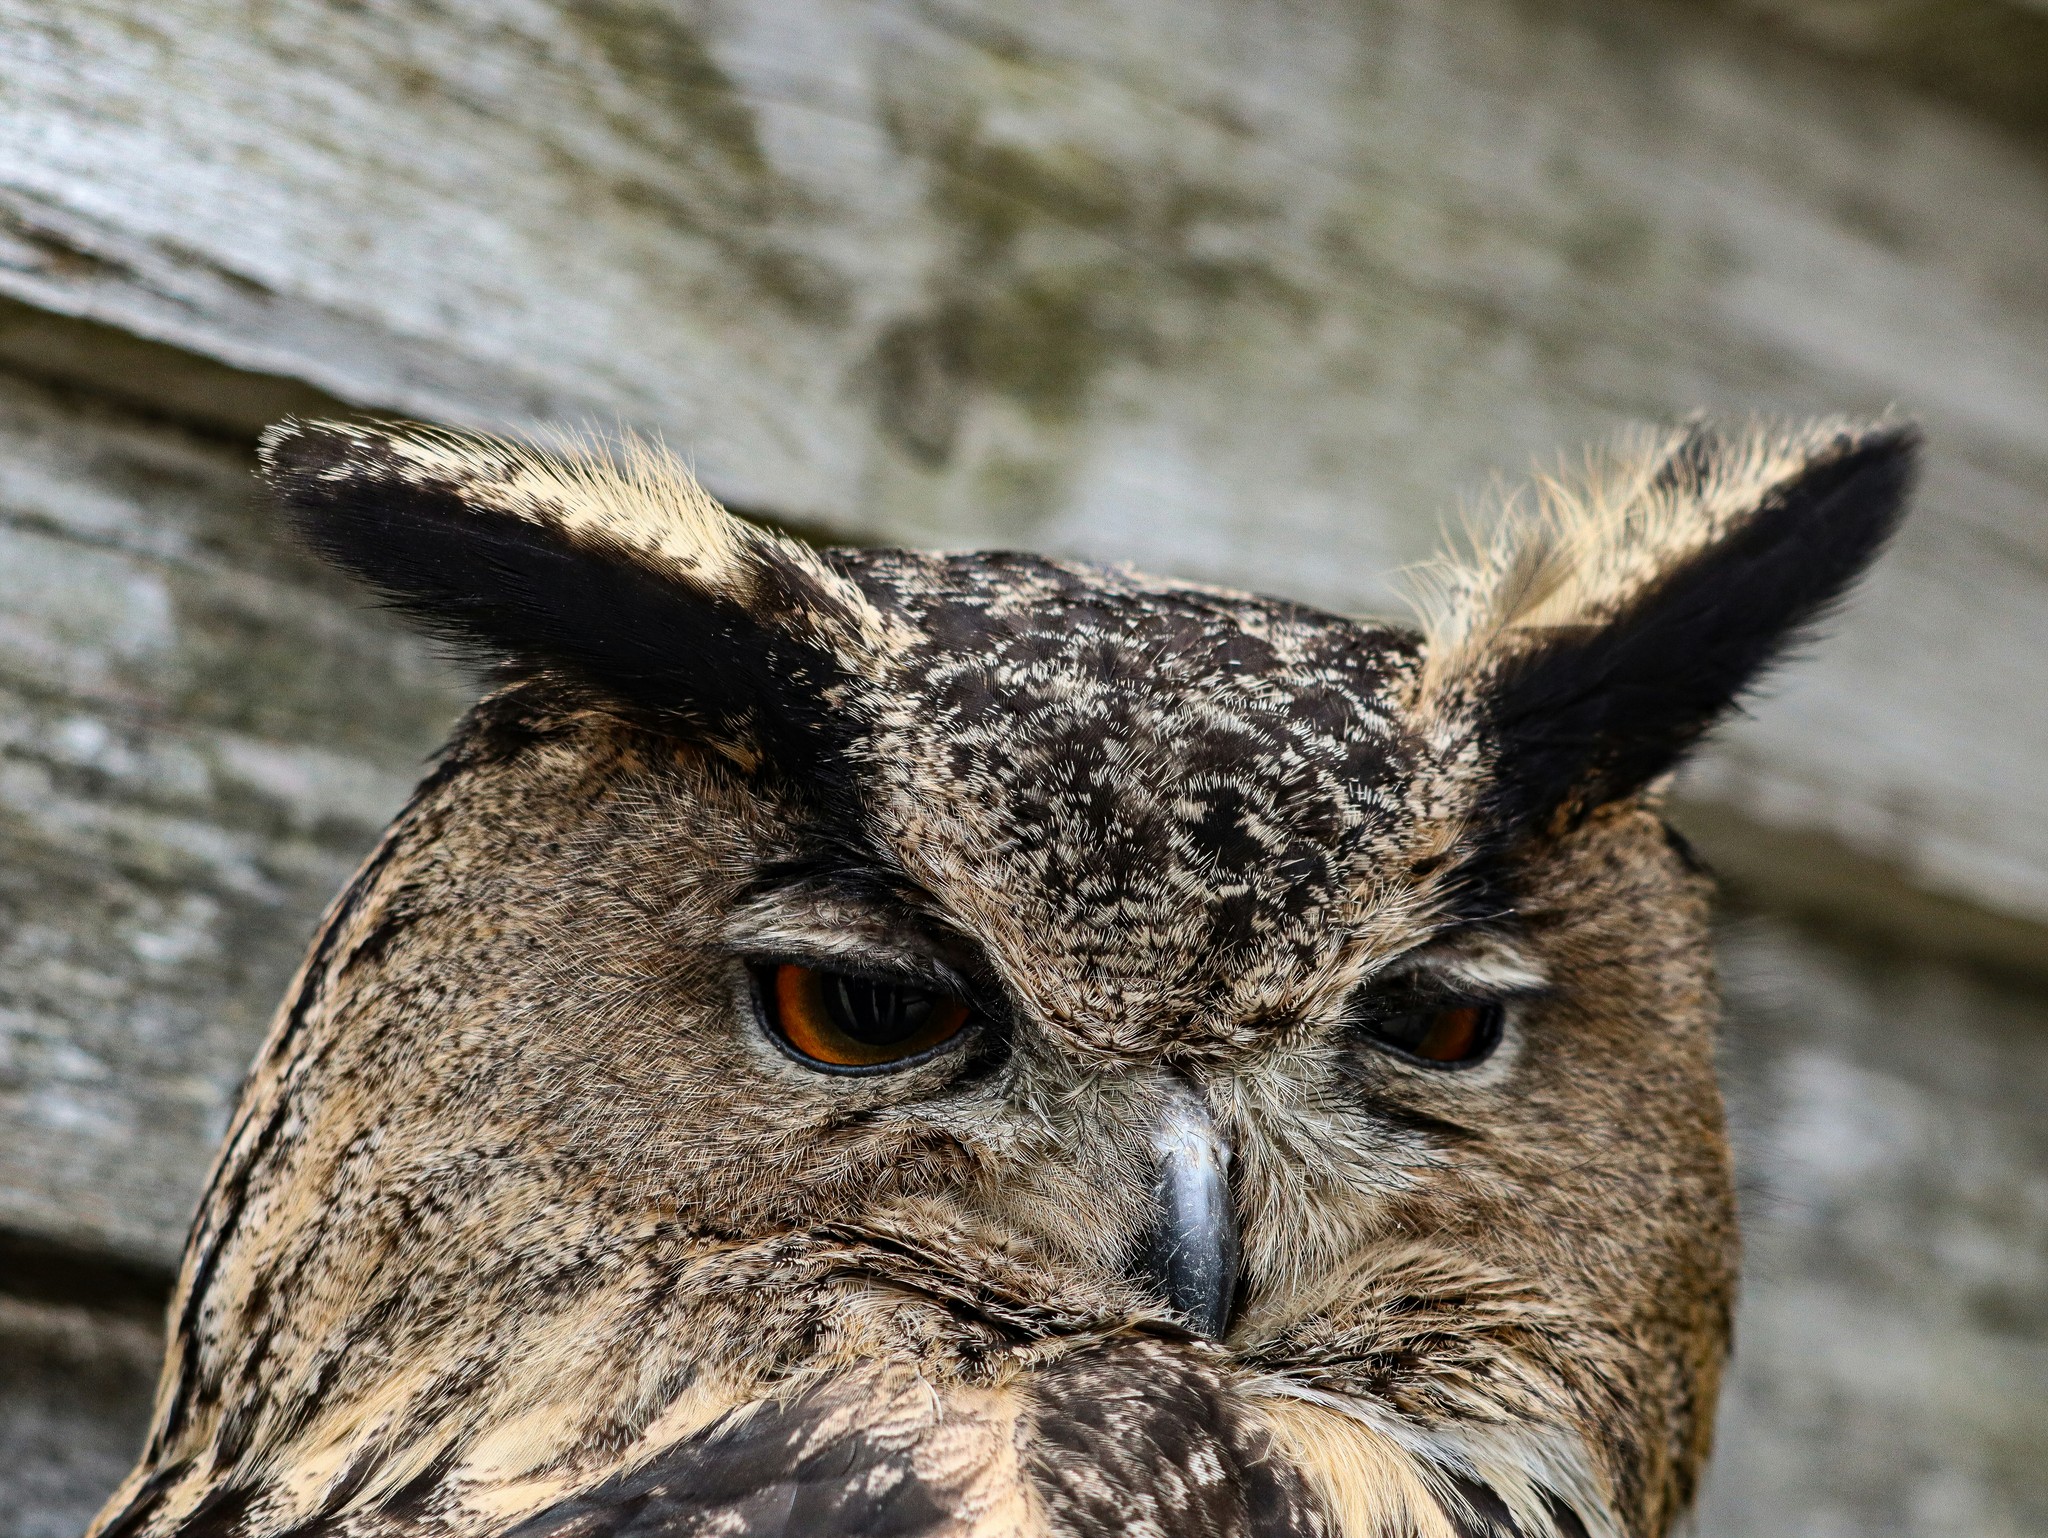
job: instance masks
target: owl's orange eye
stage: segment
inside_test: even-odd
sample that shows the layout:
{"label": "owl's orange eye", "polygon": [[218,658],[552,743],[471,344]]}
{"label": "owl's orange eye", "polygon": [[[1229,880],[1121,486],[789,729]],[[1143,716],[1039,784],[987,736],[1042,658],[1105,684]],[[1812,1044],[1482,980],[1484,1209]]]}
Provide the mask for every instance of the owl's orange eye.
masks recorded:
{"label": "owl's orange eye", "polygon": [[961,1034],[974,1016],[969,1004],[948,994],[906,983],[875,980],[802,965],[782,964],[763,969],[761,995],[770,1030],[792,1054],[815,1066],[843,1072],[864,1072],[905,1065],[929,1054]]}
{"label": "owl's orange eye", "polygon": [[1504,1012],[1498,1003],[1465,1001],[1390,1014],[1369,1020],[1364,1027],[1367,1034],[1404,1055],[1436,1066],[1466,1066],[1485,1059],[1499,1042]]}

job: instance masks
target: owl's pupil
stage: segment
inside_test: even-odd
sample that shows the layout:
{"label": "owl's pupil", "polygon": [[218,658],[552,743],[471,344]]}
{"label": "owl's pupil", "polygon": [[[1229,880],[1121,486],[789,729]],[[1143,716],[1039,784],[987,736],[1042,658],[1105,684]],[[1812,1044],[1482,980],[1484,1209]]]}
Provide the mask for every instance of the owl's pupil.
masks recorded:
{"label": "owl's pupil", "polygon": [[916,1035],[930,1022],[937,999],[933,994],[895,984],[876,982],[841,974],[830,977],[824,990],[824,1002],[832,1024],[847,1036],[866,1046],[890,1046]]}

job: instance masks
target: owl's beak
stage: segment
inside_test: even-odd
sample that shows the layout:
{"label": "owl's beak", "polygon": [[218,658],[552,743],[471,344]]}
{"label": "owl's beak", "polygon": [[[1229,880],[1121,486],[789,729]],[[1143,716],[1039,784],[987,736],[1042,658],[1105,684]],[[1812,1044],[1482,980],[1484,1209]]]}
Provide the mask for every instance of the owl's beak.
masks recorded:
{"label": "owl's beak", "polygon": [[1189,1086],[1176,1082],[1154,1135],[1153,1148],[1157,1161],[1157,1223],[1141,1254],[1140,1266],[1169,1307],[1191,1331],[1220,1341],[1227,1331],[1234,1306],[1241,1263],[1239,1236],[1228,1180],[1231,1151],[1201,1097]]}

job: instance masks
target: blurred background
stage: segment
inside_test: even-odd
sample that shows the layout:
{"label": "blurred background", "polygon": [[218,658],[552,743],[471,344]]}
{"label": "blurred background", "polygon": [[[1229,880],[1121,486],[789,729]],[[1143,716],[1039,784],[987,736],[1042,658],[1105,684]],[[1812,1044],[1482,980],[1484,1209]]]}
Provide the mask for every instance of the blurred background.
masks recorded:
{"label": "blurred background", "polygon": [[1737,1356],[1702,1535],[2048,1535],[2048,325],[2048,0],[399,0],[0,0],[0,1538],[71,1538],[138,1450],[182,1231],[241,1074],[319,911],[403,797],[467,692],[423,647],[283,543],[249,479],[256,430],[282,413],[365,409],[487,425],[584,420],[661,432],[733,506],[826,538],[1026,547],[1274,591],[1353,612],[1395,606],[1394,575],[1495,478],[1639,419],[1901,408],[1926,423],[1932,452],[1918,516],[1827,646],[1791,671],[1687,776],[1678,819],[1726,879],[1727,1068],[1750,1236]]}

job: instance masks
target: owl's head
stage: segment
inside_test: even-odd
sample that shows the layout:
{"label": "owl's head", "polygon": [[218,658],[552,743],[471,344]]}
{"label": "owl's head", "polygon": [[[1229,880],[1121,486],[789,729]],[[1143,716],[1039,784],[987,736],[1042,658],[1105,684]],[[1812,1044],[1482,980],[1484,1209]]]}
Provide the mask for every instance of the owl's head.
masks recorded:
{"label": "owl's head", "polygon": [[491,669],[492,688],[330,917],[257,1068],[193,1239],[152,1453],[109,1532],[179,1532],[227,1489],[233,1530],[427,1531],[625,1532],[565,1518],[690,1453],[710,1511],[758,1465],[841,1448],[879,1509],[908,1489],[955,1526],[791,1520],[791,1532],[1104,1531],[1143,1508],[1167,1531],[1206,1532],[1186,1504],[1232,1485],[1246,1532],[1660,1534],[1692,1497],[1727,1341],[1736,1240],[1719,1100],[1703,877],[1655,810],[1659,781],[1777,654],[1841,596],[1896,523],[1915,440],[1898,425],[1649,437],[1544,490],[1472,558],[1440,568],[1419,629],[1027,555],[812,549],[728,517],[673,459],[641,445],[544,451],[418,429],[289,425],[266,438],[267,470],[312,545]]}

